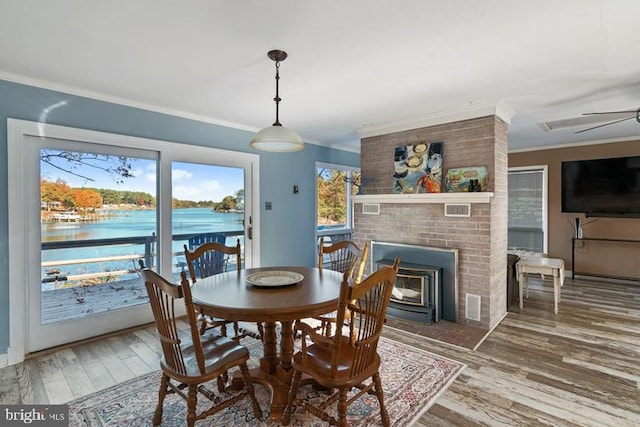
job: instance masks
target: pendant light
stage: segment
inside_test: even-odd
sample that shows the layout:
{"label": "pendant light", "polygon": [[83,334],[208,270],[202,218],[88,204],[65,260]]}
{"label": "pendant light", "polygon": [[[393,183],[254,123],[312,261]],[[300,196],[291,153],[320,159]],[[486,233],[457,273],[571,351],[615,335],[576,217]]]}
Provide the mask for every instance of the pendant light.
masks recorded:
{"label": "pendant light", "polygon": [[271,127],[264,128],[255,134],[250,141],[250,147],[261,151],[278,152],[293,152],[302,150],[305,147],[303,141],[298,134],[294,131],[281,125],[279,121],[279,103],[281,99],[279,96],[279,72],[280,62],[284,61],[287,57],[287,53],[279,50],[273,50],[268,52],[268,57],[275,62],[276,72],[275,81],[276,79],[276,94],[274,100],[276,104],[276,117],[275,121]]}

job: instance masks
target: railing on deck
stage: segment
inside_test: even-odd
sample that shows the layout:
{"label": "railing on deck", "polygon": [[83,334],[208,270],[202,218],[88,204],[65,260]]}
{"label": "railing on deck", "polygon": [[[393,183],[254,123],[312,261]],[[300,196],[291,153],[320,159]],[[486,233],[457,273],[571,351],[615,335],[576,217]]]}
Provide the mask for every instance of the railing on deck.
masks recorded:
{"label": "railing on deck", "polygon": [[[139,253],[119,255],[72,259],[42,262],[41,266],[50,270],[42,279],[43,283],[89,279],[99,277],[116,277],[137,272],[138,260],[143,260],[145,266],[153,266],[156,253],[155,247],[158,237],[154,234],[150,236],[142,236],[104,239],[94,239],[67,241],[42,242],[41,251],[60,249],[70,249],[124,245],[144,245],[144,253]],[[131,260],[132,264],[131,268],[122,270],[99,271],[90,273],[74,274],[64,274],[58,269],[51,268],[75,265],[90,264]],[[187,234],[174,234],[172,240],[174,242],[187,242],[189,238],[200,233],[189,233]],[[217,232],[228,236],[240,236],[244,235],[244,230]],[[183,252],[175,252],[173,256],[181,255]]]}

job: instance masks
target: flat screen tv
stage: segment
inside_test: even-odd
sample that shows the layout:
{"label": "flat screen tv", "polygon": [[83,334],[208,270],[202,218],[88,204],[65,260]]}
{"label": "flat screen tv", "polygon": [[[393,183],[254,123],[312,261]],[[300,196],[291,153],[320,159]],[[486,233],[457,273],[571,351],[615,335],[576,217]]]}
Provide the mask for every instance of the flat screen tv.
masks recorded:
{"label": "flat screen tv", "polygon": [[568,161],[562,162],[561,181],[562,212],[569,213],[582,213],[587,216],[616,217],[640,217],[640,156],[632,157],[611,158],[591,160]]}

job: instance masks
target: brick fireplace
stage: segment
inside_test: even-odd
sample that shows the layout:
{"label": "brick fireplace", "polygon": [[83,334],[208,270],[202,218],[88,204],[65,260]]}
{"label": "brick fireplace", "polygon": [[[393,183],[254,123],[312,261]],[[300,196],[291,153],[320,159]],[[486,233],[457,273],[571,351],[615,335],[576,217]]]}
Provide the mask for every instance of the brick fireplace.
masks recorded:
{"label": "brick fireplace", "polygon": [[[459,255],[458,270],[457,322],[488,329],[496,325],[506,313],[507,213],[507,135],[509,116],[494,109],[494,114],[414,129],[376,135],[370,130],[361,138],[361,168],[363,184],[359,196],[354,196],[354,241],[361,246],[367,241],[380,241],[457,250]],[[487,166],[489,180],[486,193],[428,194],[392,194],[392,178],[395,147],[443,140],[443,174],[450,168]],[[457,202],[470,203],[470,217],[445,216],[444,204]],[[465,306],[471,301],[480,303],[478,309]],[[377,209],[369,209],[373,203]]]}

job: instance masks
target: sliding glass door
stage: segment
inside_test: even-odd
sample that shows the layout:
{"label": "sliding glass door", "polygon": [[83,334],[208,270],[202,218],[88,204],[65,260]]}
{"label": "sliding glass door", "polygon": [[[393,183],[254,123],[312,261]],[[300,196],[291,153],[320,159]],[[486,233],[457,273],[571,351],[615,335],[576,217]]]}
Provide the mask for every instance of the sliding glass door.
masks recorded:
{"label": "sliding glass door", "polygon": [[259,260],[258,242],[249,238],[249,227],[259,223],[252,213],[253,206],[258,206],[257,195],[251,190],[256,187],[259,167],[257,155],[218,150],[175,143],[137,138],[36,123],[9,120],[9,164],[10,294],[11,345],[19,358],[27,353],[149,322],[152,318],[140,272],[141,266],[150,267],[166,277],[177,278],[184,265],[181,257],[183,245],[192,237],[214,233],[223,235],[227,244],[241,240],[243,255],[239,261],[248,267]]}

